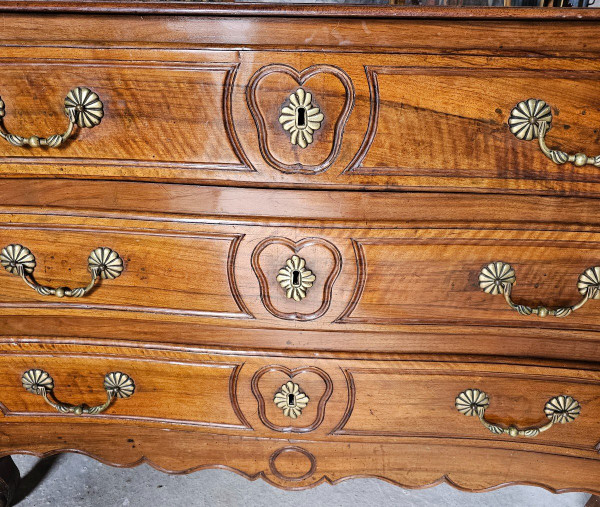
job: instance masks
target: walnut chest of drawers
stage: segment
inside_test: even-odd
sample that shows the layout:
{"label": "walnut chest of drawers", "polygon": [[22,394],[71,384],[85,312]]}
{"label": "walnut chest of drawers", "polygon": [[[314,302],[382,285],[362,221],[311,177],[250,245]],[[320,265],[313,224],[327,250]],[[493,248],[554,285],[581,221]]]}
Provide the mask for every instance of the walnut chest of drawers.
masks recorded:
{"label": "walnut chest of drawers", "polygon": [[480,491],[508,484],[533,484],[555,491],[600,492],[600,37],[600,16],[592,11],[564,10],[229,6],[183,2],[120,2],[0,1],[0,262],[0,455],[77,451],[117,466],[148,464],[174,474],[218,466],[292,490],[359,476],[379,477],[408,488],[447,482],[464,490]]}

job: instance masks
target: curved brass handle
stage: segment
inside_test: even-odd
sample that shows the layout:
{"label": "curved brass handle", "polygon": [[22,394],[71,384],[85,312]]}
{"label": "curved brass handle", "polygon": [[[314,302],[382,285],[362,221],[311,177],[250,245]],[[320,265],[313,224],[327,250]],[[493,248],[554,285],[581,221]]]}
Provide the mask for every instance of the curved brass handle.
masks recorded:
{"label": "curved brass handle", "polygon": [[554,397],[547,402],[544,409],[545,415],[550,421],[542,426],[520,429],[514,426],[504,427],[490,422],[485,419],[485,412],[489,405],[489,396],[484,392],[477,389],[467,389],[459,394],[455,401],[455,407],[461,413],[467,416],[477,416],[483,425],[485,427],[494,434],[506,434],[512,437],[534,437],[549,429],[556,423],[568,423],[573,421],[580,413],[581,409],[579,402],[570,396],[562,395]]}
{"label": "curved brass handle", "polygon": [[99,124],[104,114],[103,109],[103,105],[97,94],[85,87],[78,87],[70,90],[64,101],[64,110],[65,114],[69,120],[69,124],[66,131],[62,134],[52,135],[46,138],[36,136],[32,136],[27,138],[12,134],[7,131],[3,123],[3,118],[5,115],[5,105],[0,97],[0,136],[11,144],[18,147],[26,145],[33,147],[47,146],[54,148],[58,147],[72,135],[75,125],[81,128],[92,128]]}
{"label": "curved brass handle", "polygon": [[66,287],[54,288],[38,284],[32,275],[36,266],[35,257],[28,248],[18,244],[11,244],[0,251],[0,264],[10,273],[21,277],[27,285],[43,296],[53,295],[60,297],[81,297],[88,293],[95,285],[99,277],[105,279],[116,279],[123,270],[123,261],[117,252],[107,247],[99,247],[92,251],[88,259],[88,269],[91,274],[91,282],[86,286],[73,289]]}
{"label": "curved brass handle", "polygon": [[128,375],[117,371],[106,374],[104,378],[104,388],[107,394],[107,400],[103,404],[91,407],[85,404],[73,405],[57,401],[53,394],[54,386],[54,380],[46,371],[39,369],[31,369],[22,374],[22,385],[27,391],[37,395],[41,395],[47,403],[61,413],[72,413],[77,415],[88,414],[94,415],[104,412],[110,405],[113,399],[118,398],[128,398],[134,394],[135,386],[133,379]]}
{"label": "curved brass handle", "polygon": [[519,139],[528,141],[537,138],[542,152],[556,164],[563,164],[569,162],[579,167],[589,164],[600,168],[600,155],[591,157],[583,153],[579,153],[570,155],[562,151],[548,148],[545,139],[546,134],[551,129],[552,115],[550,107],[545,101],[538,99],[529,99],[525,101],[519,102],[511,112],[508,122],[511,132]]}
{"label": "curved brass handle", "polygon": [[591,267],[585,270],[578,278],[577,288],[582,298],[577,304],[567,307],[560,307],[552,309],[542,306],[535,308],[528,306],[514,303],[511,297],[512,288],[516,281],[515,271],[510,264],[501,261],[497,261],[484,266],[479,275],[479,286],[485,292],[492,295],[503,294],[508,305],[522,315],[527,316],[533,314],[543,318],[549,315],[561,318],[569,315],[574,311],[580,308],[590,299],[600,299],[600,267]]}

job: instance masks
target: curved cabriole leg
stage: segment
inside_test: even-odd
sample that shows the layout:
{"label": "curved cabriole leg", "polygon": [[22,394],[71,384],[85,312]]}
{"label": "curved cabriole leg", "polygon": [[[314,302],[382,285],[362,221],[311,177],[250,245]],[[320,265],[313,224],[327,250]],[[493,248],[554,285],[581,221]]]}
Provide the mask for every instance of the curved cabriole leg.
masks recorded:
{"label": "curved cabriole leg", "polygon": [[11,503],[15,495],[20,478],[19,470],[18,469],[10,456],[0,458],[0,507],[8,507]]}

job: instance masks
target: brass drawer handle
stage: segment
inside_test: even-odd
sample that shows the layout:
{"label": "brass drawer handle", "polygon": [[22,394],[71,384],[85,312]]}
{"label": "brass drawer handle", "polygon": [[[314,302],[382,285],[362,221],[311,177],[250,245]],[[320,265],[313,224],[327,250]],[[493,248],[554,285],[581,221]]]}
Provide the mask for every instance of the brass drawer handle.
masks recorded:
{"label": "brass drawer handle", "polygon": [[467,389],[459,394],[455,401],[455,407],[461,413],[467,416],[476,416],[488,430],[497,435],[506,434],[512,437],[534,437],[547,430],[557,423],[568,423],[573,421],[580,414],[581,408],[579,402],[570,396],[562,395],[554,397],[547,402],[544,409],[545,415],[550,421],[543,426],[520,429],[514,426],[504,427],[490,422],[485,419],[485,412],[489,405],[489,396],[484,392],[477,389]]}
{"label": "brass drawer handle", "polygon": [[107,394],[107,399],[105,403],[95,406],[89,406],[85,404],[73,405],[57,401],[53,394],[54,386],[54,381],[50,374],[43,370],[39,369],[31,369],[22,374],[22,385],[29,392],[37,395],[41,395],[47,403],[59,412],[64,413],[72,413],[76,415],[88,414],[93,415],[104,412],[115,398],[128,398],[134,394],[135,386],[133,379],[129,375],[116,371],[105,374],[103,386]]}
{"label": "brass drawer handle", "polygon": [[52,135],[46,138],[36,136],[32,136],[27,138],[9,133],[4,126],[3,121],[5,114],[5,105],[0,97],[0,136],[11,144],[18,147],[26,145],[33,147],[47,146],[54,148],[58,147],[64,143],[73,133],[75,125],[81,128],[92,128],[99,124],[104,114],[103,108],[103,104],[96,93],[85,87],[78,87],[70,90],[64,101],[64,110],[65,114],[69,120],[69,124],[66,131],[62,134]]}
{"label": "brass drawer handle", "polygon": [[479,275],[479,286],[485,292],[492,295],[503,294],[508,305],[522,315],[528,316],[532,314],[541,317],[545,317],[549,315],[561,318],[569,315],[580,308],[590,299],[600,299],[600,267],[591,267],[585,270],[578,278],[577,288],[582,298],[577,304],[567,307],[549,308],[542,306],[535,308],[528,306],[514,303],[511,297],[512,288],[516,281],[515,271],[510,264],[501,261],[497,261],[484,266]]}
{"label": "brass drawer handle", "polygon": [[116,279],[123,270],[123,261],[117,252],[107,247],[99,247],[92,251],[88,259],[88,269],[91,274],[91,281],[87,286],[73,289],[66,287],[54,288],[38,284],[33,275],[36,264],[35,257],[28,248],[18,244],[11,244],[0,251],[0,264],[10,273],[21,277],[26,284],[41,295],[53,295],[59,297],[81,297],[87,294],[95,285],[99,277],[105,279]]}
{"label": "brass drawer handle", "polygon": [[600,156],[591,157],[583,153],[579,153],[570,155],[562,151],[548,148],[545,137],[551,127],[552,117],[552,113],[550,107],[545,101],[537,99],[528,99],[517,104],[513,109],[509,118],[508,123],[510,130],[518,139],[528,141],[537,138],[542,152],[556,164],[562,164],[569,162],[579,167],[589,164],[600,168]]}

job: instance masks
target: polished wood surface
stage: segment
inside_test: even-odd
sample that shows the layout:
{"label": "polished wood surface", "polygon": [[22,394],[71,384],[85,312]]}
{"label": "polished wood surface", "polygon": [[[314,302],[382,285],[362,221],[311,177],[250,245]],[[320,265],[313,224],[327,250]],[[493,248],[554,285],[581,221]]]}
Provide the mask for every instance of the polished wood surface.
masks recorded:
{"label": "polished wood surface", "polygon": [[543,19],[559,20],[580,19],[597,19],[598,15],[593,9],[549,8],[538,9],[514,7],[509,9],[468,7],[452,8],[436,6],[362,5],[334,4],[254,3],[220,2],[216,3],[181,1],[160,2],[148,0],[87,0],[83,2],[75,0],[4,0],[0,5],[0,12],[71,13],[85,13],[187,15],[213,15],[239,17],[247,16],[344,17],[376,18],[475,19],[497,20],[522,19],[530,20]]}
{"label": "polished wood surface", "polygon": [[[0,245],[23,244],[36,256],[35,280],[44,285],[76,287],[88,283],[87,255],[98,246],[111,247],[123,257],[125,271],[115,280],[103,280],[82,299],[40,296],[19,277],[0,271],[0,454],[80,452],[115,466],[149,465],[174,474],[218,466],[292,490],[366,475],[408,487],[424,487],[446,482],[463,490],[482,491],[509,484],[533,484],[554,491],[599,492],[600,460],[600,301],[591,301],[564,319],[518,315],[501,297],[483,293],[477,281],[482,266],[505,260],[516,269],[515,302],[532,306],[568,306],[578,302],[577,278],[587,268],[600,265],[599,169],[553,164],[534,142],[519,141],[508,131],[508,115],[517,102],[534,97],[549,102],[554,117],[547,143],[570,153],[598,154],[599,15],[592,10],[452,9],[226,5],[185,2],[0,2],[0,93],[6,109],[3,126],[19,135],[47,135],[65,129],[64,96],[73,86],[88,86],[104,101],[105,115],[98,127],[81,130],[59,149],[19,148],[0,140]],[[536,428],[548,422],[543,406],[554,396],[571,396],[582,405],[578,419],[531,438],[492,434],[475,418],[458,413],[454,399],[464,389],[482,389],[490,396],[486,419],[503,427]],[[50,398],[69,404],[97,405],[105,401],[104,374],[119,370],[135,379],[134,396],[114,400],[106,412],[94,416],[59,413],[21,385],[21,375],[30,368],[46,370],[56,382]],[[293,146],[278,120],[283,104],[302,86],[325,116],[308,149]],[[276,276],[291,256],[301,256],[316,278],[302,301],[288,299]],[[294,419],[274,403],[275,394],[295,385],[309,400]]]}
{"label": "polished wood surface", "polygon": [[[578,368],[508,364],[503,361],[473,362],[463,358],[386,360],[297,358],[217,352],[205,354],[180,350],[151,349],[135,344],[119,347],[97,347],[40,343],[1,344],[1,372],[3,432],[10,436],[10,446],[0,446],[0,454],[8,451],[35,452],[74,448],[114,464],[125,465],[146,461],[175,473],[224,464],[252,477],[261,471],[268,480],[285,487],[306,487],[327,480],[337,481],[349,476],[380,476],[382,460],[392,460],[383,477],[410,486],[423,486],[440,481],[443,474],[464,489],[487,489],[509,482],[530,481],[536,473],[536,484],[555,489],[576,488],[598,493],[597,483],[589,480],[600,470],[597,446],[600,426],[600,369],[592,363]],[[493,435],[474,418],[461,415],[453,406],[459,392],[472,386],[487,391],[491,404],[485,416],[499,425],[537,426],[547,420],[542,409],[548,399],[560,393],[572,395],[583,405],[582,413],[573,423],[557,425],[536,438],[522,439]],[[100,383],[107,370],[118,370],[132,374],[137,389],[130,399],[117,399],[106,413],[96,416],[61,415],[46,405],[40,397],[25,391],[20,383],[23,370],[40,367],[54,376],[56,397],[62,402],[94,404],[104,399]],[[290,421],[273,402],[273,394],[291,379],[311,398],[299,418]],[[494,468],[507,452],[512,453],[515,467],[510,474]],[[523,475],[526,461],[535,455],[550,465]],[[366,450],[374,445],[386,450],[380,455]],[[416,462],[421,472],[408,479]],[[552,466],[563,462],[565,467],[559,474]],[[434,450],[438,458],[421,461]],[[421,442],[423,455],[419,459],[416,443]],[[275,451],[292,448],[281,457]],[[225,438],[229,443],[225,454],[222,447]],[[214,454],[221,445],[221,458]]]}
{"label": "polished wood surface", "polygon": [[[7,33],[0,67],[5,78],[0,92],[6,106],[5,126],[19,135],[46,135],[64,128],[63,98],[73,86],[83,83],[99,95],[107,111],[99,127],[82,131],[59,150],[4,146],[0,158],[0,173],[8,177],[48,176],[315,188],[354,188],[468,191],[563,195],[598,195],[598,172],[589,167],[560,166],[545,158],[535,141],[520,141],[510,133],[507,122],[512,108],[520,101],[531,98],[532,90],[554,108],[554,125],[548,143],[570,153],[594,151],[600,114],[594,105],[600,70],[594,59],[457,56],[398,54],[345,54],[337,51],[309,58],[305,54],[262,51],[190,51],[182,47],[150,51],[133,42],[134,48],[95,50],[47,47],[37,48],[33,57],[25,54],[21,43],[15,49]],[[308,151],[292,145],[277,120],[283,102],[301,85],[311,92],[326,119]],[[559,35],[549,30],[542,30],[541,46]]]}
{"label": "polished wood surface", "polygon": [[[219,217],[161,214],[143,216],[118,211],[120,218],[104,217],[84,208],[67,209],[48,215],[43,208],[9,207],[0,230],[0,246],[21,243],[34,253],[38,265],[34,274],[39,283],[52,286],[81,286],[88,282],[87,257],[98,246],[109,246],[123,257],[126,269],[118,279],[104,281],[83,299],[61,299],[38,295],[17,276],[0,271],[0,312],[9,335],[19,328],[23,318],[37,319],[52,336],[102,336],[103,322],[132,320],[128,326],[110,331],[109,337],[124,336],[146,328],[151,335],[157,322],[177,325],[196,324],[184,331],[186,343],[227,346],[249,344],[262,348],[349,350],[405,352],[407,345],[400,337],[410,335],[422,352],[469,353],[476,347],[470,337],[465,344],[428,342],[427,338],[438,333],[440,342],[451,328],[454,335],[489,336],[510,334],[515,341],[511,354],[531,354],[530,345],[566,340],[565,346],[584,346],[571,358],[586,359],[600,350],[597,338],[600,305],[594,300],[564,319],[523,316],[510,309],[502,297],[485,294],[478,285],[479,271],[487,264],[500,259],[514,266],[518,279],[512,295],[520,304],[553,306],[572,305],[578,301],[577,278],[586,268],[600,264],[596,246],[599,239],[594,229],[573,229],[567,225],[581,215],[568,216],[564,208],[556,211],[555,218],[564,222],[536,230],[525,224],[504,228],[467,220],[421,224],[419,210],[405,209],[402,221],[394,210],[404,205],[402,194],[376,194],[373,204],[363,194],[347,193],[342,208],[324,210],[329,220],[320,219],[308,197],[294,215],[312,214],[313,222],[277,216],[281,193],[276,190],[248,190],[248,197],[276,216],[254,216],[244,212],[243,224],[235,217],[242,211],[235,195],[230,202],[222,199]],[[303,257],[318,279],[301,303],[288,299],[276,279],[279,270],[294,253]],[[379,214],[380,226],[345,215],[359,205],[390,210]],[[153,336],[153,340],[180,342],[180,333]],[[468,213],[478,214],[489,202],[475,199]],[[556,357],[555,347],[539,347],[537,356]],[[499,353],[489,341],[479,346],[490,353]],[[277,331],[307,331],[280,338]],[[233,336],[223,327],[251,332]],[[59,331],[51,322],[60,317],[64,322]],[[428,202],[433,209],[439,209],[444,200]],[[163,208],[160,199],[151,203],[154,210]],[[35,334],[36,327],[24,326],[22,331]],[[534,207],[523,210],[526,217],[536,212]],[[218,197],[218,190],[208,189],[206,194]],[[519,344],[518,338],[532,340],[529,345]],[[78,196],[84,196],[84,186],[79,186]],[[54,200],[49,192],[41,199]],[[362,336],[376,337],[365,342]]]}
{"label": "polished wood surface", "polygon": [[600,497],[596,495],[593,495],[588,501],[586,504],[586,507],[598,507],[600,504]]}

